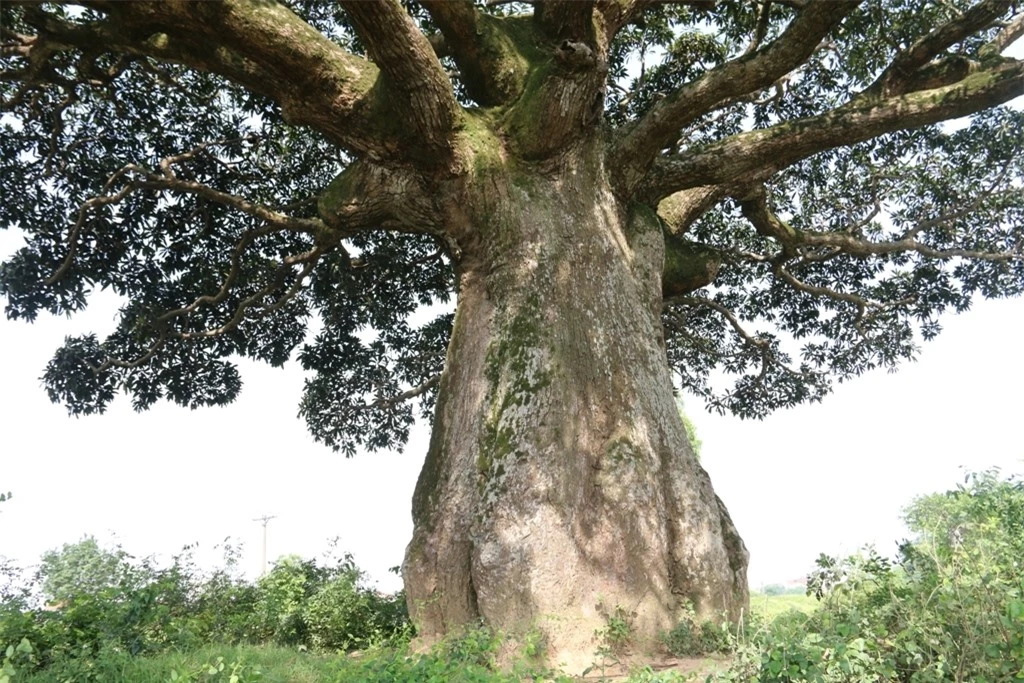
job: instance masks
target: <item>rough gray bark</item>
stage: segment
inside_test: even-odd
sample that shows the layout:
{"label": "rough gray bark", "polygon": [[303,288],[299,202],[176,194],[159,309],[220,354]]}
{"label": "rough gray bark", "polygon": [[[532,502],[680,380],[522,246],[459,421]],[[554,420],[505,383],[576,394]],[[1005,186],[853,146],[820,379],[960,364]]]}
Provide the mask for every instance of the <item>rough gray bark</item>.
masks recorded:
{"label": "rough gray bark", "polygon": [[549,172],[500,170],[453,189],[447,223],[471,226],[479,239],[463,253],[455,327],[441,384],[430,449],[414,498],[415,531],[403,567],[410,609],[422,636],[429,640],[482,617],[487,624],[514,634],[536,629],[546,635],[550,660],[579,671],[592,661],[595,630],[606,624],[602,610],[621,608],[632,615],[636,647],[651,649],[659,632],[675,625],[685,600],[705,615],[737,614],[747,604],[746,551],[728,515],[691,450],[676,405],[660,335],[661,279],[664,251],[661,225],[649,208],[622,206],[611,193],[600,153],[591,148],[573,154]]}

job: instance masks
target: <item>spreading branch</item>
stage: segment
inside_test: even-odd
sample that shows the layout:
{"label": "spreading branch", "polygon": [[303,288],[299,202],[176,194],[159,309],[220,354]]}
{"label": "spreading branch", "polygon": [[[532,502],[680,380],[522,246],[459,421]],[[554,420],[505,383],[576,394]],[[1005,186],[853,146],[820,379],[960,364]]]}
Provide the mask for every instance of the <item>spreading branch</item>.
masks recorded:
{"label": "spreading branch", "polygon": [[393,408],[401,403],[418,397],[426,393],[438,385],[441,375],[435,374],[422,383],[405,391],[395,395],[381,398],[373,402],[362,407],[363,410],[387,410]]}
{"label": "spreading branch", "polygon": [[[733,391],[713,399],[712,404],[722,411],[728,402],[736,401],[744,402],[744,398],[771,390],[771,384],[780,380],[772,374],[785,376],[783,384],[794,383],[798,386],[797,393],[810,390],[815,397],[819,397],[828,390],[821,374],[802,367],[798,368],[792,367],[778,346],[777,340],[768,335],[749,332],[733,309],[707,297],[688,295],[669,298],[664,301],[666,324],[674,335],[697,347],[702,355],[709,355],[730,366],[747,365],[751,360],[759,366],[757,374],[748,377],[748,381],[738,383]],[[681,307],[692,312],[707,308],[718,314],[731,328],[738,342],[724,349],[705,338],[694,335],[685,319],[679,320]]]}
{"label": "spreading branch", "polygon": [[102,20],[80,24],[64,21],[38,9],[26,14],[26,20],[37,32],[35,36],[5,37],[4,54],[18,54],[29,62],[23,73],[12,75],[25,84],[46,82],[47,66],[55,56],[69,51],[91,56],[112,52],[184,65],[221,76],[278,102],[286,119],[295,124],[310,126],[352,153],[394,154],[398,146],[396,137],[379,123],[382,109],[378,90],[373,88],[379,70],[370,62],[347,52],[281,5],[251,0],[232,0],[218,3],[100,2],[92,3],[107,16]]}
{"label": "spreading branch", "polygon": [[836,2],[816,1],[801,11],[778,38],[762,48],[716,67],[671,93],[655,105],[639,120],[624,130],[615,144],[613,156],[616,160],[612,167],[618,169],[616,181],[621,193],[628,196],[641,180],[646,170],[658,154],[677,140],[680,130],[721,103],[768,87],[804,62],[832,29],[859,4],[859,0],[843,0]]}
{"label": "spreading branch", "polygon": [[834,251],[856,257],[870,257],[910,252],[929,258],[943,260],[958,258],[995,262],[1024,261],[1024,245],[1019,245],[1012,251],[990,251],[956,248],[935,248],[918,240],[917,236],[923,232],[969,214],[975,206],[961,211],[951,212],[934,219],[921,221],[904,232],[898,240],[873,241],[859,237],[857,228],[824,232],[795,229],[772,212],[768,207],[767,194],[763,186],[759,186],[739,201],[744,216],[761,235],[775,239],[789,252],[795,254],[802,251]]}
{"label": "spreading branch", "polygon": [[[99,194],[88,199],[80,205],[75,222],[69,231],[67,252],[61,264],[44,282],[50,286],[61,279],[73,265],[81,235],[87,227],[89,216],[101,207],[120,203],[137,190],[142,189],[161,191],[165,190],[195,195],[240,211],[260,220],[271,230],[308,234],[318,239],[336,242],[339,236],[329,234],[327,225],[319,219],[299,218],[284,214],[264,205],[216,189],[196,181],[179,178],[174,170],[174,166],[192,159],[212,146],[230,144],[239,140],[207,141],[182,154],[166,157],[159,162],[160,171],[152,171],[134,163],[126,164],[110,176]],[[125,183],[116,191],[112,191],[121,182]]]}
{"label": "spreading branch", "polygon": [[[898,239],[874,241],[861,237],[859,227],[864,221],[840,231],[821,232],[795,229],[769,209],[766,191],[763,186],[757,186],[739,199],[742,213],[760,235],[773,239],[781,246],[780,253],[772,261],[772,271],[774,276],[794,288],[816,297],[824,297],[853,305],[857,311],[853,327],[863,334],[861,325],[869,315],[912,303],[914,298],[885,302],[876,301],[863,296],[829,287],[808,284],[800,280],[793,274],[791,266],[830,259],[840,255],[864,258],[907,253],[915,253],[928,259],[945,260],[961,258],[977,261],[1000,262],[1024,261],[1024,245],[1017,243],[1013,249],[1006,251],[934,247],[918,240],[917,236],[927,230],[964,216],[977,207],[985,196],[990,196],[992,191],[982,194],[970,208],[922,221],[905,231]],[[869,215],[869,219],[880,211],[876,208]]]}
{"label": "spreading branch", "polygon": [[1015,0],[984,0],[968,10],[957,19],[939,26],[898,54],[865,93],[883,96],[906,92],[908,84],[918,76],[918,71],[946,50],[989,26],[1006,12]]}
{"label": "spreading branch", "polygon": [[421,159],[444,161],[451,147],[451,135],[459,120],[461,109],[456,100],[449,81],[429,41],[397,0],[383,0],[371,2],[364,0],[342,0],[342,5],[352,20],[360,37],[367,46],[370,55],[380,70],[394,111],[404,111],[408,127],[403,142],[413,149],[418,149]]}
{"label": "spreading branch", "polygon": [[763,180],[778,171],[814,154],[838,147],[851,145],[897,130],[910,129],[972,114],[1006,102],[1024,93],[1024,62],[1005,58],[990,69],[973,72],[955,83],[937,88],[879,99],[857,97],[847,104],[822,115],[795,120],[764,129],[737,134],[691,152],[659,158],[644,181],[643,194],[656,201],[682,189],[731,182]]}

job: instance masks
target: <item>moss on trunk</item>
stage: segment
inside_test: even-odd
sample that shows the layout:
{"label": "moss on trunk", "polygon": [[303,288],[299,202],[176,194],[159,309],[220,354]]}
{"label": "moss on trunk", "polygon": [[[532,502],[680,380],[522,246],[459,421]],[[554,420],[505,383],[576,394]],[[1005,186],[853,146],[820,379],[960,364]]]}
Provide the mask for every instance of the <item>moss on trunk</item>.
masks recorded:
{"label": "moss on trunk", "polygon": [[693,454],[675,404],[655,301],[660,301],[664,244],[649,211],[626,211],[609,192],[600,154],[586,150],[563,160],[559,173],[491,168],[459,190],[458,219],[470,221],[481,237],[462,258],[457,318],[439,398],[430,455],[418,485],[414,507],[415,531],[403,566],[410,607],[421,633],[429,641],[476,617],[511,634],[538,630],[546,636],[552,661],[580,670],[592,661],[594,631],[604,625],[599,603],[634,613],[635,648],[653,649],[660,631],[672,627],[686,600],[704,614],[737,613],[746,605],[746,551]]}

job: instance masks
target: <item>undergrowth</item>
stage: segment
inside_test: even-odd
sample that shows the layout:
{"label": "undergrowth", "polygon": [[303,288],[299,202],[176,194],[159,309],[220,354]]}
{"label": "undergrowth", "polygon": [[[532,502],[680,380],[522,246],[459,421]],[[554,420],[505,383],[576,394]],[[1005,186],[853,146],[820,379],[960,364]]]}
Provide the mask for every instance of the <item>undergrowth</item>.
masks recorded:
{"label": "undergrowth", "polygon": [[[543,666],[543,633],[531,633],[518,639],[519,655],[510,657],[504,637],[481,626],[444,640],[427,653],[413,653],[408,645],[414,632],[401,595],[382,595],[367,587],[349,555],[325,564],[293,558],[284,559],[261,581],[247,583],[226,569],[207,574],[198,572],[185,554],[163,570],[117,550],[101,550],[94,542],[69,546],[49,556],[39,574],[26,584],[9,564],[0,564],[0,683],[306,683],[321,682],[455,683],[570,682],[573,678]],[[718,672],[698,674],[640,666],[625,679],[629,683],[807,683],[1024,683],[1024,483],[986,471],[969,476],[957,489],[914,500],[904,515],[915,538],[902,544],[893,559],[870,549],[849,558],[819,557],[806,589],[816,602],[815,610],[791,610],[770,618],[756,613],[737,625],[699,619],[691,609],[662,638],[666,656],[693,657],[712,654],[725,659]],[[607,624],[597,632],[590,681],[620,669],[631,653],[634,615],[621,607],[601,606]],[[84,566],[94,574],[86,582],[74,583]]]}

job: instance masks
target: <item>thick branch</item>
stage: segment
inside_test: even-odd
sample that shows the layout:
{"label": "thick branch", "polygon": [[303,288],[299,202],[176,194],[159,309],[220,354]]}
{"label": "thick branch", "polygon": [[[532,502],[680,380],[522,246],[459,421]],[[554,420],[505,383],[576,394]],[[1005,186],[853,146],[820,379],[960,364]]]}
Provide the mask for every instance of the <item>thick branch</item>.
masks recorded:
{"label": "thick branch", "polygon": [[495,106],[513,101],[522,91],[528,69],[527,64],[506,29],[503,20],[478,11],[471,0],[422,0],[422,4],[442,33],[446,50],[454,59],[459,68],[461,78],[471,98],[482,106]]}
{"label": "thick branch", "polygon": [[616,143],[613,152],[618,172],[616,182],[620,192],[628,196],[639,182],[657,154],[675,141],[681,129],[722,102],[765,88],[806,61],[825,36],[850,12],[858,5],[860,0],[820,1],[807,5],[779,37],[763,48],[716,67],[665,97],[642,118],[626,130]]}
{"label": "thick branch", "polygon": [[430,43],[397,0],[343,0],[342,4],[351,18],[361,39],[366,43],[371,57],[380,69],[395,112],[405,111],[404,121],[408,127],[407,144],[412,147],[421,147],[427,159],[444,161],[450,151],[452,132],[459,121],[461,109],[456,100],[449,81]]}
{"label": "thick branch", "polygon": [[537,0],[534,5],[534,18],[544,33],[552,38],[566,40],[578,41],[593,45],[594,31],[593,18],[594,0]]}
{"label": "thick branch", "polygon": [[105,21],[72,25],[38,11],[30,20],[39,31],[28,50],[27,59],[73,49],[95,54],[115,52],[183,64],[201,71],[213,72],[277,101],[290,122],[315,128],[336,143],[353,152],[393,153],[398,144],[379,122],[381,107],[373,87],[378,69],[364,59],[351,55],[279,4],[254,0],[228,0],[216,3],[198,2],[98,2],[93,4],[108,15]]}
{"label": "thick branch", "polygon": [[532,160],[546,159],[567,149],[573,141],[594,134],[602,115],[608,66],[604,46],[593,46],[587,42],[566,39],[550,46],[550,56],[546,59],[536,56],[529,75],[528,94],[518,99],[505,118],[504,129],[508,135],[511,146],[522,158]]}
{"label": "thick branch", "polygon": [[347,234],[355,230],[387,229],[404,232],[433,234],[445,240],[454,258],[458,258],[459,250],[446,234],[438,218],[439,214],[430,192],[424,186],[421,175],[408,168],[384,166],[364,159],[352,163],[322,191],[318,204],[318,212],[326,224],[336,231]]}
{"label": "thick branch", "polygon": [[781,169],[819,152],[864,141],[892,131],[914,128],[964,116],[1004,103],[1024,93],[1024,61],[1004,60],[991,69],[975,72],[954,84],[879,100],[856,98],[849,103],[825,114],[780,124],[770,128],[738,134],[690,153],[659,159],[646,179],[642,194],[654,201],[683,189],[708,185],[766,178]]}
{"label": "thick branch", "polygon": [[1014,0],[984,0],[967,11],[957,19],[949,22],[935,29],[898,54],[884,71],[868,89],[864,94],[877,94],[883,97],[905,92],[908,81],[913,81],[917,71],[949,48],[991,25],[1008,10]]}
{"label": "thick branch", "polygon": [[665,298],[694,291],[712,283],[717,276],[724,259],[722,253],[717,249],[711,246],[675,237],[671,235],[665,235],[665,261],[662,279],[662,293]]}
{"label": "thick branch", "polygon": [[657,207],[657,213],[666,224],[668,231],[674,235],[684,235],[696,220],[718,202],[729,194],[729,190],[724,186],[704,186],[691,188],[677,192],[661,200]]}

